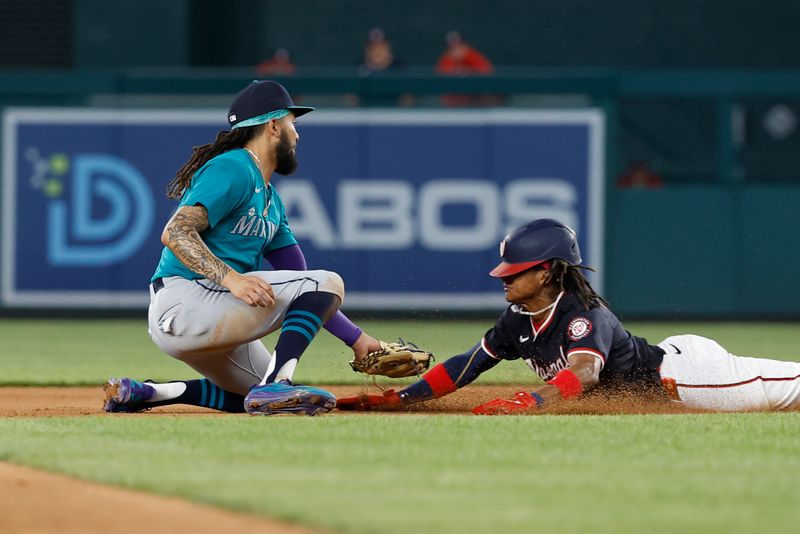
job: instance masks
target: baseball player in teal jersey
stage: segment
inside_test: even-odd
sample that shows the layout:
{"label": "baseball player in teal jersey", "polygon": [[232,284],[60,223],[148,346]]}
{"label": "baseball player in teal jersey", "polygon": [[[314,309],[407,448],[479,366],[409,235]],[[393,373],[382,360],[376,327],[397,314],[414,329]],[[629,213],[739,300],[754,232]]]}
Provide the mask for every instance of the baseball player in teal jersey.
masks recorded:
{"label": "baseball player in teal jersey", "polygon": [[[297,168],[295,119],[314,109],[295,105],[284,87],[273,81],[255,81],[237,95],[227,115],[232,130],[220,132],[214,143],[195,148],[192,158],[180,169],[168,188],[169,198],[180,198],[180,205],[163,230],[162,241],[165,246],[150,285],[151,300],[148,316],[149,333],[156,346],[200,372],[205,379],[158,384],[125,378],[110,379],[104,387],[106,412],[132,412],[169,404],[191,404],[225,411],[267,415],[286,413],[313,415],[331,410],[335,404],[334,395],[322,389],[292,384],[292,375],[301,356],[322,326],[353,348],[356,360],[381,347],[379,342],[351,323],[339,310],[344,296],[344,283],[338,274],[322,270],[308,270],[302,253],[288,223],[283,203],[270,181],[273,172],[289,175]],[[281,332],[271,355],[260,339],[280,328]],[[275,270],[259,270],[263,257]]]}

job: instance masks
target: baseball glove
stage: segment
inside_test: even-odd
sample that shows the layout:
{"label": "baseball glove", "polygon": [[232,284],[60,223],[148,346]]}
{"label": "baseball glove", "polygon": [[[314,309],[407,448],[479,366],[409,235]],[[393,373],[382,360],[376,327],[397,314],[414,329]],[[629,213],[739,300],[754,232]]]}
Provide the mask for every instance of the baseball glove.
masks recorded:
{"label": "baseball glove", "polygon": [[425,372],[429,367],[434,358],[433,354],[421,349],[412,343],[407,342],[400,338],[398,342],[390,342],[380,341],[381,349],[369,353],[360,360],[351,360],[350,364],[354,371],[372,375],[379,375],[394,378],[417,376]]}

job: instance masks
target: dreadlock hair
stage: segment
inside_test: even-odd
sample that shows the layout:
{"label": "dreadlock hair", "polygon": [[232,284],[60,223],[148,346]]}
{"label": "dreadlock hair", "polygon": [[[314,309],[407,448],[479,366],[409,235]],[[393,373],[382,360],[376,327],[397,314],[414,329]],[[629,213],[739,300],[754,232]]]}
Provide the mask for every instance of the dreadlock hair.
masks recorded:
{"label": "dreadlock hair", "polygon": [[264,124],[255,126],[239,128],[228,131],[219,131],[214,143],[194,147],[191,158],[177,171],[176,175],[169,183],[167,187],[167,197],[171,199],[181,198],[183,194],[189,186],[192,176],[207,162],[218,155],[231,150],[243,147],[263,130]]}
{"label": "dreadlock hair", "polygon": [[560,259],[553,259],[550,271],[553,283],[558,286],[561,291],[568,291],[573,293],[580,299],[586,310],[597,306],[601,306],[609,307],[608,302],[597,293],[592,287],[581,271],[584,270],[595,272],[595,270],[586,266],[574,265]]}

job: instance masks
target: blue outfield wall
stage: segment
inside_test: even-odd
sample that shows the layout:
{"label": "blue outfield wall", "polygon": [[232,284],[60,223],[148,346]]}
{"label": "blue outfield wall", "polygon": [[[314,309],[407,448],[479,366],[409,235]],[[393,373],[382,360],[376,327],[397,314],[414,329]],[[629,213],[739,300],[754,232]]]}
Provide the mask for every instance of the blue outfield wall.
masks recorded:
{"label": "blue outfield wall", "polygon": [[[576,229],[587,262],[603,267],[604,124],[601,110],[520,110],[432,111],[387,110],[315,112],[298,120],[300,167],[293,177],[274,179],[311,268],[327,268],[341,273],[348,287],[346,309],[498,310],[504,304],[498,282],[486,274],[498,262],[498,243],[510,228],[539,216],[558,218]],[[7,110],[3,121],[3,221],[2,296],[5,307],[40,308],[143,308],[149,300],[147,285],[160,255],[160,231],[177,204],[164,196],[166,184],[190,155],[191,147],[209,142],[224,125],[225,112],[135,111],[39,108]]]}
{"label": "blue outfield wall", "polygon": [[[391,305],[404,310],[492,310],[492,314],[504,304],[497,283],[485,275],[497,260],[497,242],[509,227],[537,216],[563,218],[578,229],[586,263],[600,269],[593,281],[623,318],[800,318],[800,250],[794,216],[800,201],[800,184],[671,184],[656,190],[622,190],[606,185],[605,125],[601,111],[526,111],[424,112],[374,110],[314,113],[299,120],[301,166],[293,178],[275,178],[311,266],[341,271],[349,287],[346,309],[378,310]],[[195,146],[209,142],[224,123],[224,112],[202,113],[161,110],[147,113],[23,108],[5,110],[2,137],[2,306],[6,308],[142,308],[148,301],[146,286],[160,252],[159,233],[176,204],[164,197],[165,186]]]}

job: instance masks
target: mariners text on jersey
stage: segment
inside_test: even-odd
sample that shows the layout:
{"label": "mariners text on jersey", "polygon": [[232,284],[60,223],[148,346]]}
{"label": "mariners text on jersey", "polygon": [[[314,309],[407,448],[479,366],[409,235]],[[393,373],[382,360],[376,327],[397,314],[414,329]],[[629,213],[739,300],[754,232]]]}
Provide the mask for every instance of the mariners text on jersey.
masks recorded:
{"label": "mariners text on jersey", "polygon": [[[236,149],[222,154],[212,159],[196,172],[181,200],[180,206],[204,205],[208,213],[209,228],[201,233],[201,238],[215,256],[240,273],[254,271],[260,268],[261,257],[270,251],[298,243],[289,227],[283,202],[271,184],[265,184],[258,168],[244,149]],[[159,264],[152,278],[179,276],[189,279],[204,278],[190,270],[165,246]]]}

